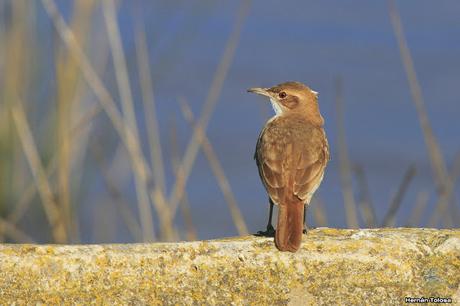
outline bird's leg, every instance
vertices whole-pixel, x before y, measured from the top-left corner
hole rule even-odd
[[[270,206],[269,213],[269,217],[267,226],[266,231],[258,231],[257,234],[259,236],[274,237],[275,233],[275,230],[273,226],[272,225],[272,220],[273,208],[274,204],[270,198],[269,199]]]
[[[307,209],[307,205],[305,203],[304,208],[303,223],[304,227],[303,232],[303,234],[306,234],[307,232],[306,215]]]
[[[305,204],[304,209],[304,214],[303,223],[304,225],[303,234],[306,234],[308,229],[315,229],[315,227],[313,226],[309,228],[306,222],[306,220],[307,208],[308,204]]]
[[[272,200],[269,198],[270,207],[269,212],[269,218],[267,226],[267,231],[269,234],[274,236],[275,232],[275,230],[273,226],[272,225],[272,217],[274,204]]]

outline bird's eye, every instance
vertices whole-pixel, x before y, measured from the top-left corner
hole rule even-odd
[[[284,92],[280,92],[279,94],[279,98],[284,99],[282,98],[286,98],[287,95],[286,92],[282,91]]]

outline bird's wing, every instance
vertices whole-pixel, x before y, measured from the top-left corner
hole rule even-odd
[[[329,148],[325,136],[315,140],[318,142],[315,144],[304,145],[301,152],[298,153],[299,161],[296,168],[293,191],[296,196],[304,202],[309,203],[313,194],[319,186],[323,178],[324,170],[329,159]]]
[[[275,203],[279,204],[286,196],[290,197],[295,196],[304,202],[308,202],[321,181],[325,166],[329,159],[329,155],[327,143],[323,130],[319,128],[308,131],[309,134],[294,143],[290,142],[291,137],[276,137],[276,135],[266,135],[272,131],[268,130],[264,131],[258,141],[256,152],[256,160],[261,178],[270,196]]]

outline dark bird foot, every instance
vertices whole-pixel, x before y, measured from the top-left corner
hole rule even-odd
[[[315,227],[305,227],[303,230],[303,234],[308,234],[306,233],[310,230],[313,230],[317,228]]]
[[[275,235],[275,230],[272,225],[268,225],[266,231],[258,231],[255,235],[255,236],[270,237],[274,237]]]

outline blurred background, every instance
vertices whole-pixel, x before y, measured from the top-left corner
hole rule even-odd
[[[253,158],[257,137],[265,122],[273,113],[268,101],[245,92],[248,87],[268,87],[289,80],[301,81],[317,91],[332,154],[323,182],[309,208],[307,221],[309,226],[350,227],[412,226],[449,228],[459,226],[460,190],[457,178],[460,172],[460,104],[458,91],[460,83],[460,2],[452,0],[435,2],[425,0],[389,1],[232,1],[105,1],[1,0],[0,5],[0,242],[89,243],[192,240],[242,235],[265,229],[268,215],[268,201]]]

